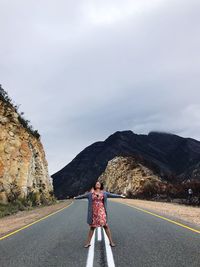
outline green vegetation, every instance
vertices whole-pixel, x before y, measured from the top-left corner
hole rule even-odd
[[[13,108],[15,112],[19,115],[18,119],[22,126],[31,134],[38,139],[40,138],[40,133],[39,135],[38,130],[34,130],[32,125],[30,125],[30,121],[25,119],[23,116],[24,114],[24,112],[20,112],[19,114],[18,110],[20,105],[16,105],[9,96],[7,91],[5,91],[2,87],[0,83],[0,100],[5,103],[11,108]]]
[[[30,207],[26,207],[21,201],[18,200],[12,203],[4,204],[0,204],[0,218],[2,217],[16,213],[19,211],[26,210],[30,209]]]
[[[28,192],[27,197],[22,198],[21,196],[20,198],[20,189],[17,184],[16,180],[9,184],[9,192],[7,195],[8,199],[8,203],[4,204],[0,203],[0,218],[9,215],[16,213],[19,211],[27,210],[31,210],[35,207],[43,207],[49,205],[51,205],[57,202],[57,200],[53,193],[53,191],[50,191],[49,194],[50,195],[47,199],[46,196],[40,191],[41,192],[35,191],[35,192],[30,189],[32,188],[28,188]],[[0,189],[2,192],[6,190],[5,189],[1,183],[0,185]]]
[[[48,201],[46,198],[38,197],[38,192],[31,194],[26,198],[19,198],[12,202],[8,202],[7,204],[0,203],[0,218],[4,217],[5,216],[17,213],[19,211],[28,210],[32,210],[36,207],[45,207],[45,206],[54,204],[58,201],[57,200],[53,195],[50,200],[49,198]],[[40,202],[39,200],[40,198]]]

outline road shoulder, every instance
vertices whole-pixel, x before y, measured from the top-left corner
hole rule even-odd
[[[111,201],[124,204],[151,212],[164,217],[168,219],[195,229],[200,231],[200,208],[177,204],[178,203],[171,203],[152,201],[133,199],[120,199],[114,198],[109,200],[111,200]]]
[[[0,219],[0,238],[18,229],[36,221],[61,209],[70,205],[73,201],[74,200],[68,199],[60,201],[59,202],[48,206],[42,207],[35,207],[34,209],[26,211],[20,211],[15,214],[10,215],[4,217]]]

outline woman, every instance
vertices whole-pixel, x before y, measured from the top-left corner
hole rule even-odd
[[[123,197],[121,198],[125,198],[124,194],[118,195],[120,194],[114,194],[103,190],[103,184],[98,181],[95,184],[95,185],[91,191],[73,198],[75,199],[79,199],[88,198],[88,204],[87,223],[88,223],[90,227],[86,244],[83,246],[86,247],[86,248],[90,246],[90,242],[94,232],[95,227],[103,226],[110,242],[110,246],[114,247],[116,245],[115,244],[112,240],[111,232],[107,221],[107,197],[118,198]]]

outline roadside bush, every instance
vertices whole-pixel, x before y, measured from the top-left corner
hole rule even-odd
[[[1,83],[0,85],[0,100],[8,105],[9,107],[14,108],[15,112],[17,112],[18,116],[18,119],[22,126],[31,134],[38,139],[40,138],[40,134],[39,134],[38,130],[34,130],[32,125],[28,124],[31,122],[28,120],[27,120],[23,117],[24,113],[24,112],[19,113],[18,111],[19,105],[14,104],[13,100],[9,97],[8,92],[3,89]]]
[[[143,186],[143,195],[148,198],[150,198],[155,194],[157,193],[157,188],[154,181],[146,180]]]
[[[21,211],[29,209],[20,199],[18,199],[12,203],[4,204],[1,203],[0,206],[0,218],[6,216],[17,213],[19,211]]]

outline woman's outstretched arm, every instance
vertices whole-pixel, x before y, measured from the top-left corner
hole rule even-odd
[[[122,194],[116,194],[105,191],[105,192],[107,195],[107,197],[116,198],[124,198],[126,197]]]
[[[78,196],[75,196],[74,199],[80,199],[87,198],[89,194],[88,192],[87,192],[83,194]]]

